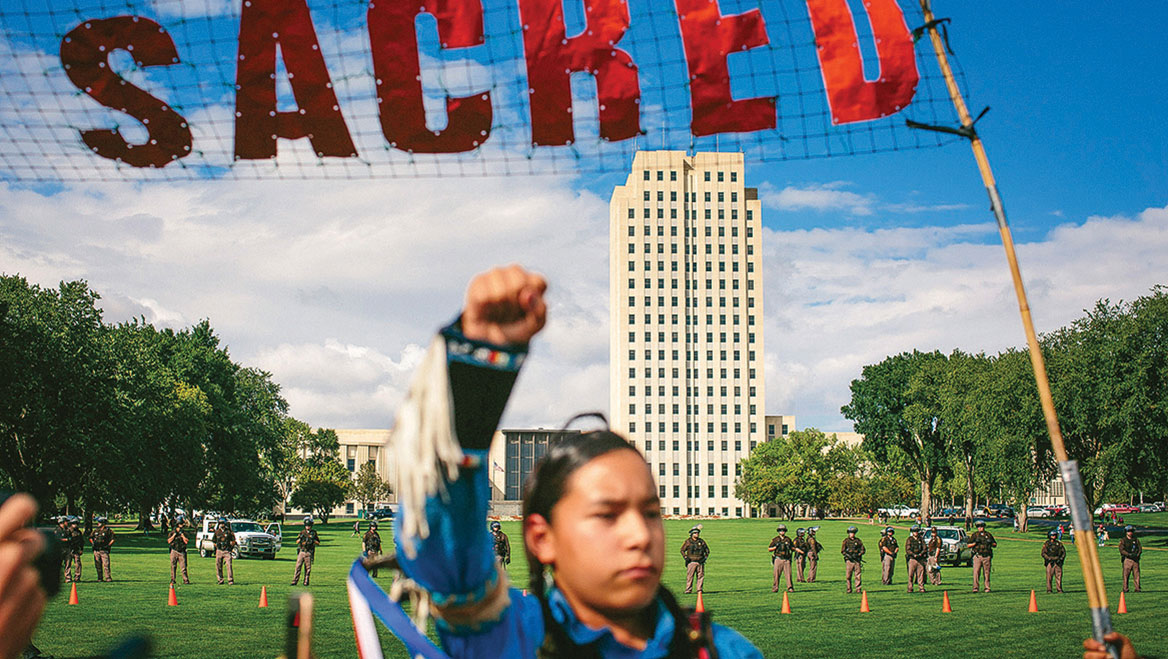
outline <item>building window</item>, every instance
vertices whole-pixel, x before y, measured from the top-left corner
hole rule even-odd
[[[643,180],[648,181],[650,180],[650,171],[648,170],[644,170],[643,175]]]
[[[635,208],[628,208],[628,219],[635,219]],[[634,228],[630,226],[629,231],[630,229],[630,235],[633,235]]]
[[[707,172],[704,172],[704,181],[709,182],[711,179],[711,174],[709,171],[705,171]]]
[[[680,485],[673,485],[673,498],[680,498]],[[677,514],[677,508],[674,508],[674,514]]]
[[[347,469],[351,472],[355,471],[355,458],[347,458]]]
[[[666,492],[666,486],[664,485],[660,485],[659,488],[659,498],[665,498]]]
[[[731,178],[730,179],[731,182],[737,182],[737,172],[735,171],[731,171],[730,174]]]
[[[724,172],[718,170],[717,174],[717,178],[718,182],[724,182]]]
[[[351,503],[346,503],[346,515],[350,515],[354,514],[354,504],[350,502]]]
[[[659,181],[663,181],[664,179],[662,170],[657,170],[657,180]]]

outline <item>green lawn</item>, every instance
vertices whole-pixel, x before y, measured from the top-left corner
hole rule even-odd
[[[972,594],[970,568],[944,568],[943,573],[954,613],[942,614],[940,589],[912,596],[905,592],[906,568],[899,560],[893,587],[880,585],[878,562],[870,560],[863,573],[872,612],[860,614],[858,596],[843,593],[843,564],[837,552],[848,522],[826,522],[818,535],[825,549],[817,584],[798,584],[790,598],[792,615],[779,615],[781,596],[771,593],[770,559],[765,550],[774,532],[775,520],[705,521],[703,536],[711,546],[703,599],[717,622],[740,630],[767,655],[839,656],[859,652],[892,655],[964,656],[972,653],[1043,656],[1076,656],[1090,627],[1075,549],[1069,543],[1063,595],[1046,595],[1039,549],[1044,533],[1035,531],[1020,537],[1004,526],[990,529],[998,538],[992,594]],[[47,609],[35,642],[46,653],[58,657],[85,657],[108,651],[129,634],[148,634],[153,638],[158,656],[275,657],[281,649],[283,612],[294,563],[293,538],[300,527],[286,527],[284,549],[276,561],[238,560],[235,587],[215,585],[213,559],[190,558],[191,586],[178,586],[178,607],[166,607],[169,576],[168,555],[160,536],[121,531],[112,557],[114,583],[95,583],[91,556],[86,553],[78,606],[67,606],[67,588]],[[351,657],[356,654],[344,582],[351,560],[360,550],[359,538],[350,537],[352,521],[317,526],[322,537],[311,588],[317,599],[314,651],[318,657]],[[1132,637],[1141,652],[1168,655],[1168,638],[1162,625],[1168,606],[1168,552],[1157,538],[1142,560],[1144,593],[1128,593],[1129,614],[1113,617],[1117,628]],[[691,522],[666,521],[668,551],[665,584],[690,604],[695,597],[683,595],[684,573],[678,551]],[[1114,540],[1101,553],[1113,612],[1118,602],[1119,561]],[[526,572],[516,521],[503,523],[514,544],[511,578],[522,580]],[[873,557],[879,527],[860,523],[860,535]],[[386,631],[382,643],[390,656],[405,657],[402,647]],[[1038,590],[1038,614],[1026,613],[1031,588]],[[271,608],[257,609],[260,588],[266,584]],[[902,545],[908,531],[897,524]]]

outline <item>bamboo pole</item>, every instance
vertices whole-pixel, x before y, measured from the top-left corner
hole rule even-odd
[[[935,24],[930,0],[920,0],[926,27],[950,96],[959,116],[964,136],[968,137],[982,179],[987,191],[1010,269],[1042,409],[1054,453],[1059,463],[1075,530],[1076,541],[1096,640],[1103,642],[1103,636],[1112,630],[1102,572],[1091,522],[1092,516],[1087,508],[1077,463],[1068,458],[1054,405],[1044,360],[1034,327],[1013,241],[1000,195],[983,145],[974,128],[974,121],[963,98],[948,61],[945,46]],[[1118,648],[1108,645],[1110,654],[1118,659]]]

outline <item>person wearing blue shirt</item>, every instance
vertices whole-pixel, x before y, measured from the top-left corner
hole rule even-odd
[[[528,479],[523,506],[523,536],[530,572],[527,594],[509,586],[507,573],[495,561],[491,536],[484,526],[490,494],[487,449],[531,340],[546,322],[545,279],[515,265],[482,273],[471,281],[462,315],[432,343],[397,420],[392,445],[399,465],[410,464],[399,486],[400,513],[394,521],[397,562],[404,575],[430,598],[443,651],[451,657],[695,657],[712,649],[723,659],[762,657],[761,653],[738,632],[709,622],[708,614],[685,612],[660,582],[665,560],[664,532],[656,483],[643,457],[626,439],[608,430],[580,433],[553,445]]]

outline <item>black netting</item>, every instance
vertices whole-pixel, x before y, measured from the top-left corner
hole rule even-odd
[[[776,97],[776,129],[695,137],[690,130],[691,111],[687,64],[676,6],[671,2],[630,0],[630,28],[616,47],[628,52],[639,68],[641,135],[613,142],[601,138],[595,80],[586,73],[571,74],[575,140],[563,146],[533,146],[520,8],[516,0],[483,1],[484,43],[469,48],[445,49],[439,44],[434,17],[424,14],[415,22],[428,129],[441,130],[447,122],[445,98],[489,93],[492,112],[489,135],[474,151],[440,154],[409,153],[391,145],[382,132],[366,14],[368,3],[355,0],[310,0],[308,7],[340,111],[357,154],[352,157],[319,157],[307,138],[278,140],[277,157],[244,161],[235,158],[236,64],[239,51],[241,0],[5,0],[0,6],[0,180],[38,181],[121,179],[162,180],[201,178],[357,178],[497,175],[625,170],[637,149],[743,152],[748,161],[805,159],[936,146],[958,138],[906,128],[905,118],[931,124],[954,124],[953,110],[927,38],[915,46],[920,82],[910,107],[883,119],[833,126],[806,2],[787,0],[720,3],[723,15],[761,9],[769,44],[728,56],[733,98]],[[164,102],[189,124],[190,150],[161,168],[140,168],[95,154],[82,140],[81,131],[113,129],[130,145],[147,142],[147,129],[137,118],[100,104],[71,83],[60,56],[64,36],[91,21],[134,15],[159,24],[176,44],[179,63],[138,67],[132,53],[117,49],[109,55],[110,69]],[[850,0],[868,79],[879,76],[879,67],[869,23],[859,0]],[[299,110],[281,58],[277,57],[276,91],[279,111]],[[584,1],[566,0],[563,8],[569,37],[584,28]],[[900,2],[909,29],[924,23],[915,1]]]

